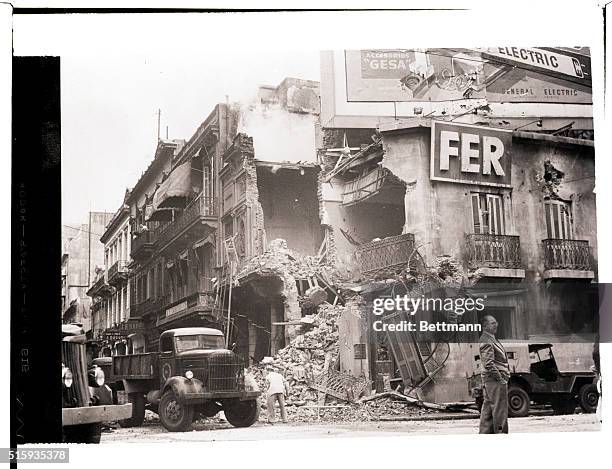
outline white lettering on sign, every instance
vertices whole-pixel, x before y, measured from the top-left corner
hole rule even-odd
[[[505,176],[505,172],[500,164],[500,160],[504,153],[504,146],[502,142],[499,138],[490,136],[483,136],[483,174],[487,175],[491,174],[491,167],[493,167],[496,174],[500,176]]]
[[[168,317],[181,311],[187,308],[187,306],[188,306],[186,301],[184,301],[167,309],[166,310],[166,317]]]
[[[469,133],[461,133],[450,131],[440,131],[440,152],[439,169],[442,171],[448,171],[450,167],[450,157],[456,157],[460,156],[461,164],[461,172],[466,173],[478,173],[481,169],[480,165],[477,161],[480,159],[480,148],[482,148],[483,161],[482,168],[482,174],[490,175],[492,167],[496,175],[504,177],[505,173],[500,163],[500,159],[504,156],[504,146],[501,140],[497,137],[485,136]],[[451,146],[451,142],[461,143],[460,147],[456,146]],[[459,149],[462,151],[459,155]]]
[[[450,147],[450,141],[459,141],[459,136],[458,132],[450,131],[441,131],[440,136],[440,170],[449,170],[450,164],[450,156],[458,156],[458,147]]]
[[[432,121],[430,175],[432,180],[481,185],[488,185],[500,187],[511,187],[512,131],[487,127],[478,125]]]
[[[479,152],[477,148],[473,150],[472,144],[479,145],[479,135],[466,133],[462,134],[461,145],[461,172],[467,172],[476,173],[479,171],[479,167],[478,163],[471,163],[472,159],[478,160],[479,156]]]

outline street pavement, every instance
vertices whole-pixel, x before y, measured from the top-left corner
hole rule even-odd
[[[182,442],[193,441],[199,442],[224,440],[233,441],[244,441],[338,437],[368,437],[438,434],[478,434],[478,418],[455,420],[391,421],[331,423],[295,423],[270,425],[262,423],[246,428],[235,428],[226,423],[196,423],[192,431],[181,433],[169,433],[158,423],[147,422],[142,427],[132,428],[121,428],[103,432],[101,443],[130,442],[141,443],[178,441]],[[511,433],[556,432],[574,432],[597,431],[601,428],[595,414],[575,414],[573,415],[544,415],[509,419],[509,428]]]

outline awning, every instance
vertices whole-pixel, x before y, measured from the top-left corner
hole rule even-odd
[[[152,204],[145,205],[145,221],[149,222],[150,221],[163,221],[168,222],[173,221],[173,214],[174,208],[160,208],[154,212]]]
[[[183,208],[188,198],[192,195],[193,191],[191,181],[191,160],[175,168],[160,185],[154,194],[152,206],[154,212],[160,209],[167,208]]]

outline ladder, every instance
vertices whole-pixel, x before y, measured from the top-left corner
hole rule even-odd
[[[229,348],[230,335],[231,331],[231,316],[232,294],[232,289],[234,281],[234,278],[239,261],[239,259],[235,245],[235,235],[224,240],[225,256],[229,267],[229,271],[223,275],[224,280],[227,279],[227,284],[229,284],[229,288],[226,330],[226,348]]]

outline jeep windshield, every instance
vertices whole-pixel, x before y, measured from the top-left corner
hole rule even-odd
[[[224,337],[222,336],[198,334],[199,335],[188,335],[175,337],[176,343],[176,349],[177,353],[193,350],[204,349],[220,349],[224,348]]]

